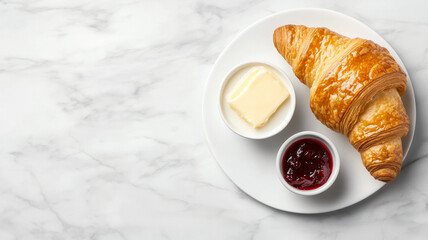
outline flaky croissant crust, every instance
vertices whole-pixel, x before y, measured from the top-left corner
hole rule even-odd
[[[383,181],[392,181],[401,169],[402,155],[401,138],[407,134],[409,126],[409,121],[400,97],[406,91],[406,75],[387,50],[371,41],[359,38],[352,39],[341,35],[324,28],[309,28],[304,26],[286,25],[275,30],[273,38],[275,46],[279,52],[292,67],[295,74],[300,80],[310,88],[310,107],[317,118],[328,127],[349,137],[352,144],[361,154],[363,162],[372,175],[376,178]],[[388,152],[383,154],[374,154],[376,149]],[[387,149],[381,145],[389,144]]]

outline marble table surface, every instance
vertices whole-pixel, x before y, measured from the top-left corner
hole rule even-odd
[[[428,56],[428,2],[422,1],[265,1],[128,0],[78,0],[70,1],[48,0],[1,0],[0,5],[0,170],[0,240],[26,239],[241,239],[425,239],[428,234],[428,108],[427,96]],[[359,204],[335,212],[317,215],[290,214],[266,207],[240,191],[226,176],[208,151],[202,129],[202,93],[208,74],[221,51],[242,29],[261,18],[282,10],[304,7],[322,7],[348,14],[369,25],[391,44],[405,63],[415,88],[417,105],[416,135],[408,158],[398,179]]]

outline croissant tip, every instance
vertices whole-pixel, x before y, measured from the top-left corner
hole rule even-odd
[[[379,177],[381,178],[377,178],[377,180],[387,183],[389,183],[393,181],[394,179],[395,178],[387,177]]]
[[[284,26],[276,28],[273,34],[273,41],[275,46],[279,51],[279,45],[281,42],[282,35],[282,31]]]
[[[398,174],[395,170],[391,169],[380,169],[376,171],[371,173],[372,176],[376,179],[380,181],[388,183],[393,181],[397,175]]]

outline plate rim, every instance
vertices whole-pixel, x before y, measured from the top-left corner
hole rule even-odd
[[[417,121],[416,104],[416,99],[414,89],[410,77],[404,64],[400,57],[391,44],[387,41],[379,34],[366,24],[353,17],[334,10],[323,8],[295,8],[284,10],[268,15],[254,22],[246,27],[233,37],[233,38],[226,46],[217,57],[203,86],[202,102],[202,121],[204,136],[204,140],[211,154],[224,174],[238,189],[258,202],[271,208],[285,212],[309,215],[310,214],[316,214],[332,212],[347,208],[363,201],[376,193],[386,185],[386,183],[370,194],[351,204],[330,210],[322,211],[302,211],[286,210],[270,205],[272,204],[267,203],[248,193],[237,184],[227,173],[218,158],[212,147],[212,143],[208,137],[207,126],[205,119],[206,111],[205,107],[206,103],[206,95],[208,91],[208,87],[207,87],[214,72],[215,67],[226,52],[232,47],[233,43],[250,29],[256,25],[270,18],[274,18],[278,15],[295,12],[304,11],[318,11],[336,15],[350,19],[354,21],[373,32],[376,35],[384,41],[392,48],[398,59],[401,63],[406,74],[407,83],[411,88],[407,87],[406,91],[411,90],[410,96],[411,95],[414,105],[412,113],[412,119],[414,119],[414,123],[410,128],[408,134],[411,134],[407,151],[403,155],[403,165],[412,146]]]

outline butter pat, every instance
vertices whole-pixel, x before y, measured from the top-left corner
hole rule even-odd
[[[290,94],[283,84],[273,72],[267,68],[261,66],[252,68],[244,75],[240,82],[241,82],[228,99],[229,106],[243,119],[254,128],[259,128],[264,126],[287,98]]]

